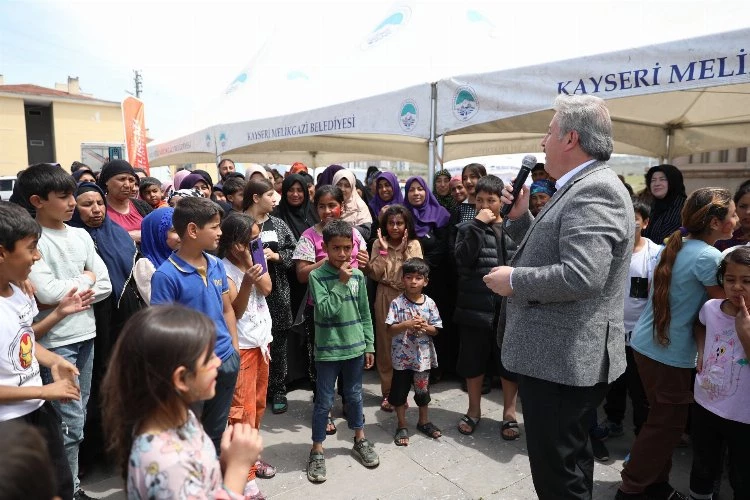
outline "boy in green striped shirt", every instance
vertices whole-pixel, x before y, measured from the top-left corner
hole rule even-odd
[[[336,379],[340,372],[347,419],[349,428],[355,431],[353,454],[365,467],[376,467],[380,461],[372,443],[365,438],[362,396],[362,379],[363,369],[372,367],[374,360],[374,338],[364,275],[360,270],[352,268],[350,264],[353,245],[353,228],[349,223],[338,219],[328,222],[323,229],[323,248],[329,256],[326,263],[311,272],[309,278],[309,286],[314,306],[315,340],[315,362],[317,370],[317,382],[312,423],[312,449],[309,456],[307,472],[308,479],[313,482],[322,482],[326,480],[326,469],[323,448],[329,412],[333,404]]]

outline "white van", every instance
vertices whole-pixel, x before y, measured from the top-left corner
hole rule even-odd
[[[8,201],[10,198],[17,178],[14,174],[14,176],[0,176],[0,198],[4,201]]]

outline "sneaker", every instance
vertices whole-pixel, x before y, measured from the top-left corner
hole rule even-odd
[[[92,497],[86,494],[83,490],[79,488],[75,493],[73,497],[74,500],[97,500]]]
[[[326,481],[326,470],[325,459],[323,453],[311,451],[308,459],[307,476],[308,480],[314,483],[320,483]]]
[[[379,465],[379,458],[374,449],[374,445],[370,441],[364,438],[354,444],[353,453],[365,467],[375,467]]]
[[[591,445],[594,459],[600,462],[607,462],[609,459],[609,452],[604,442],[598,439],[591,439]]]
[[[624,427],[622,423],[618,423],[608,420],[604,423],[608,430],[608,435],[611,437],[618,437],[624,435]]]

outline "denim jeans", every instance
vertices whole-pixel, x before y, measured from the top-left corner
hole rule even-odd
[[[200,419],[205,431],[213,442],[218,457],[220,450],[220,444],[223,433],[227,426],[233,396],[240,367],[240,356],[235,350],[227,359],[223,361],[218,371],[216,382],[215,394],[212,399],[196,403],[190,406]]]
[[[317,374],[316,387],[312,424],[312,442],[321,443],[326,439],[326,429],[328,414],[333,404],[335,393],[335,383],[341,373],[339,383],[343,383],[343,394],[348,424],[349,429],[358,430],[363,428],[364,424],[362,394],[362,380],[364,365],[364,354],[352,359],[340,361],[315,361]]]
[[[52,402],[53,407],[60,414],[64,448],[73,478],[73,493],[79,489],[80,482],[78,478],[78,458],[79,448],[84,437],[83,432],[86,415],[86,409],[91,389],[91,382],[93,369],[94,349],[94,338],[88,340],[64,346],[48,349],[52,352],[59,355],[76,366],[80,373],[78,380],[81,393],[81,400],[64,403],[57,401]],[[44,384],[49,384],[54,381],[49,369],[42,367],[41,372],[42,379]]]

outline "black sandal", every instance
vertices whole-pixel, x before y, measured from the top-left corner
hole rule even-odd
[[[408,428],[402,427],[397,429],[394,438],[394,444],[397,446],[408,446],[409,442]],[[403,441],[405,438],[405,442]]]
[[[465,414],[460,420],[457,427],[460,433],[466,435],[470,435],[474,432],[476,427],[482,418],[480,417],[475,420],[471,417]],[[465,423],[470,429],[469,431],[464,431],[460,426],[461,422]]]
[[[442,435],[442,431],[436,426],[432,422],[428,422],[424,424],[417,424],[417,429],[424,434],[429,437],[433,439],[439,439]]]
[[[288,409],[288,402],[286,396],[282,394],[278,394],[273,396],[272,401],[272,414],[280,414],[285,413]]]
[[[509,420],[507,421],[503,421],[501,427],[501,435],[502,439],[508,441],[512,441],[516,440],[520,438],[520,432],[517,420]],[[511,430],[515,433],[510,436],[506,435],[505,432],[507,430]]]

